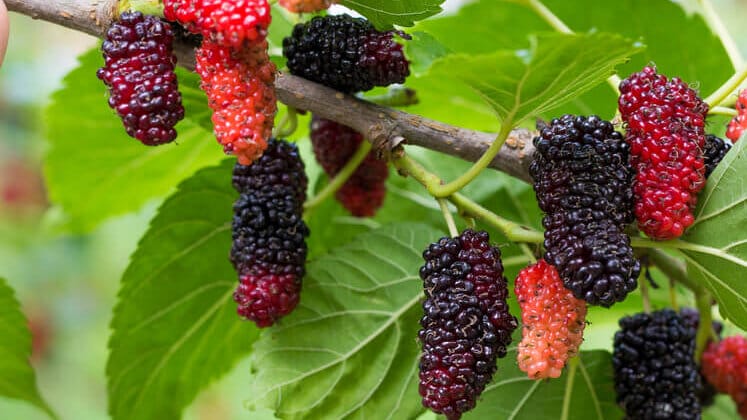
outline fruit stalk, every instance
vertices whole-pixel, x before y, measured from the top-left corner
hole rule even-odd
[[[307,213],[311,210],[336,193],[342,186],[353,174],[367,156],[372,147],[371,143],[367,141],[363,141],[353,155],[343,167],[329,182],[324,188],[311,199],[306,202],[304,208]]]

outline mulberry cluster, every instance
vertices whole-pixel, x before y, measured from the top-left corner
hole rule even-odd
[[[387,86],[394,83],[402,83],[409,74],[409,63],[405,58],[401,45],[394,41],[394,34],[404,38],[404,33],[391,31],[379,32],[366,20],[352,17],[348,15],[329,15],[322,17],[316,16],[308,22],[299,24],[294,27],[292,34],[283,40],[283,51],[291,73],[346,93],[369,90],[376,86]]]
[[[714,135],[706,135],[705,145],[703,153],[705,168],[705,175],[707,179],[731,148],[731,144]]]
[[[539,136],[534,139],[536,150],[530,169],[539,206],[546,214],[542,221],[545,229],[545,260],[557,268],[566,288],[572,291],[576,298],[583,299],[590,304],[608,307],[618,301],[622,301],[637,285],[640,263],[634,256],[629,237],[623,231],[625,225],[633,220],[631,186],[633,173],[628,163],[629,147],[613,128],[612,124],[595,116],[587,117],[566,115],[542,127]]]
[[[178,87],[177,78],[174,71],[176,59],[172,51],[172,43],[174,35],[169,24],[153,16],[145,16],[139,12],[124,12],[117,21],[108,30],[102,48],[105,64],[96,74],[110,89],[109,105],[121,118],[127,133],[147,145],[158,145],[173,141],[177,134],[174,126],[185,116]]]
[[[522,340],[519,345],[517,360],[520,369],[528,374],[531,379],[558,378],[568,359],[576,355],[583,340],[583,334],[587,309],[585,301],[575,298],[569,290],[565,288],[555,267],[541,260],[535,264],[521,270],[515,282],[515,291],[522,313]]]
[[[719,391],[730,395],[736,404],[742,418],[747,420],[747,338],[740,336],[728,337],[717,343],[710,343],[703,355],[701,371],[706,379]]]
[[[619,111],[627,126],[626,140],[631,146],[631,161],[637,172],[634,188],[636,204],[635,211],[639,228],[652,239],[665,240],[677,238],[695,221],[692,212],[696,205],[698,192],[705,186],[705,170],[702,152],[705,146],[704,124],[709,105],[698,97],[697,93],[678,78],[667,79],[652,67],[645,67],[642,71],[631,75],[620,83]]]
[[[233,186],[240,194],[234,205],[234,215],[232,228],[233,240],[231,251],[231,261],[239,275],[240,283],[234,294],[234,299],[238,304],[238,315],[255,322],[260,328],[270,326],[279,318],[291,312],[298,305],[302,279],[305,273],[305,262],[307,250],[305,239],[310,233],[302,218],[303,204],[306,192],[307,180],[299,153],[295,145],[279,140],[271,139],[264,154],[250,166],[236,164],[233,174]]]
[[[691,420],[700,418],[701,407],[696,394],[700,386],[700,377],[694,360],[695,340],[695,331],[675,312],[669,309],[664,309],[650,314],[642,313],[623,318],[619,322],[621,329],[615,334],[613,356],[614,378],[618,404],[624,409],[627,419],[636,420],[659,419],[672,419]]]
[[[389,173],[386,161],[377,158],[375,152],[371,151],[357,169],[336,193],[336,197],[353,216],[360,217],[368,217],[373,216],[383,203],[386,192],[386,187],[385,183]],[[363,136],[351,128],[327,119],[312,117],[310,137],[316,158],[329,177],[335,176],[345,165],[354,154],[363,140]]]
[[[196,58],[196,70],[201,78],[201,87],[207,94],[209,107],[213,110],[212,120],[216,138],[223,146],[226,153],[236,155],[240,164],[249,165],[263,152],[271,135],[274,118],[277,109],[274,82],[276,67],[269,59],[266,40],[247,45],[240,49],[222,46],[206,39],[197,51]]]
[[[423,253],[425,263],[420,270],[420,276],[423,280],[426,299],[423,305],[424,310],[419,337],[423,347],[420,364],[420,394],[423,398],[423,405],[437,413],[445,415],[449,420],[459,419],[463,413],[474,408],[477,399],[496,371],[496,359],[505,356],[513,332],[517,326],[517,319],[510,314],[506,300],[508,295],[507,282],[504,276],[500,250],[490,245],[487,232],[465,231],[456,238],[445,237],[430,245]]]
[[[740,91],[736,104],[737,115],[732,119],[728,125],[726,135],[732,142],[736,142],[741,136],[747,126],[747,89]]]
[[[717,392],[716,388],[711,384],[707,380],[703,375],[701,370],[700,376],[701,378],[700,383],[701,387],[697,392],[698,398],[702,407],[704,408],[713,404],[714,403]],[[700,320],[700,315],[697,309],[685,307],[680,310],[680,315],[687,326],[697,332]],[[714,321],[712,327],[716,334],[720,337],[723,327],[721,323]],[[712,342],[708,339],[708,343]]]
[[[279,0],[279,4],[287,10],[293,13],[312,13],[327,9],[332,4],[336,2],[336,0]]]
[[[222,46],[240,47],[247,41],[251,43],[262,41],[266,36],[268,27],[271,21],[271,10],[268,0],[164,0],[164,15],[168,20],[178,22],[191,32],[198,34]]]

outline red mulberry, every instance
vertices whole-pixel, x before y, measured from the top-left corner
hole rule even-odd
[[[178,22],[191,32],[201,34],[207,39],[223,46],[241,47],[245,42],[254,43],[262,41],[266,36],[268,27],[271,22],[271,10],[268,0],[164,0],[164,16],[169,20]]]
[[[423,305],[424,315],[421,319],[419,337],[423,347],[420,363],[420,385],[419,390],[424,406],[439,414],[443,414],[450,420],[459,419],[463,413],[474,408],[477,399],[491,379],[496,369],[496,360],[505,356],[511,340],[511,335],[517,326],[517,320],[509,312],[507,282],[504,276],[500,250],[490,245],[488,233],[466,230],[456,238],[443,237],[423,252],[425,263],[420,270],[420,276],[423,280],[426,299]]]
[[[224,151],[237,156],[241,165],[249,165],[265,150],[267,140],[271,135],[274,118],[277,109],[274,82],[276,67],[268,58],[266,40],[238,49],[227,47],[205,40],[196,55],[196,69],[201,78],[201,87],[206,92],[210,107],[213,111],[212,119],[217,140],[224,146]]]
[[[645,67],[642,71],[631,75],[620,83],[619,110],[627,126],[626,140],[631,146],[631,161],[637,172],[634,188],[636,204],[635,211],[639,228],[652,239],[665,240],[677,238],[695,221],[692,212],[696,205],[698,192],[705,186],[705,170],[702,152],[705,146],[704,125],[709,106],[700,99],[694,91],[678,78],[667,79],[652,67]]]
[[[731,144],[716,136],[712,135],[707,135],[703,152],[705,168],[705,175],[707,179],[731,148]]]
[[[387,86],[394,83],[402,83],[409,74],[409,63],[405,58],[401,45],[394,41],[394,34],[405,37],[404,33],[391,31],[379,32],[367,21],[345,15],[328,16],[315,17],[311,21],[296,25],[291,35],[283,40],[283,52],[287,60],[287,65],[291,73],[346,93],[369,90],[376,86]]]
[[[254,164],[246,166],[237,163],[233,175],[233,185],[241,195],[234,205],[233,232],[233,243],[231,251],[231,261],[239,275],[240,283],[233,297],[238,304],[238,315],[255,322],[260,328],[270,326],[279,318],[291,312],[299,302],[302,279],[305,273],[305,262],[307,250],[305,239],[310,233],[302,218],[307,182],[303,164],[295,145],[279,140],[270,139],[266,152]]]
[[[176,59],[172,52],[173,33],[169,24],[151,16],[145,16],[139,12],[124,12],[117,21],[108,30],[102,48],[105,63],[104,67],[98,70],[97,75],[110,89],[109,105],[121,118],[128,134],[147,145],[157,145],[171,142],[178,136],[174,127],[185,116],[174,70]]]
[[[332,4],[336,2],[336,0],[279,0],[279,4],[287,10],[294,13],[312,13],[327,9]]]
[[[736,104],[737,115],[730,122],[727,128],[726,136],[733,142],[736,142],[741,136],[747,126],[747,89],[740,91]]]
[[[696,394],[700,387],[700,378],[694,358],[696,332],[674,311],[667,309],[648,314],[642,313],[623,318],[619,322],[621,329],[615,334],[613,356],[614,378],[618,404],[625,410],[627,420],[674,419],[683,420],[700,419],[701,407]]]
[[[371,151],[357,169],[336,194],[336,198],[356,217],[368,217],[373,216],[383,203],[386,192],[386,182],[389,172],[386,162],[377,158],[375,152]],[[312,117],[310,136],[316,158],[329,177],[335,176],[344,166],[356,151],[363,140],[363,136],[351,128],[326,119]]]
[[[719,391],[730,395],[737,405],[740,414],[743,419],[747,419],[747,338],[740,336],[732,336],[724,339],[717,343],[710,343],[702,356],[702,372],[706,379]]]
[[[583,334],[587,309],[585,301],[575,298],[569,290],[565,288],[555,268],[541,259],[536,264],[521,270],[515,282],[515,291],[522,313],[522,340],[519,345],[517,360],[520,369],[528,374],[531,379],[558,378],[568,359],[576,355],[583,340]]]
[[[628,162],[628,146],[610,124],[596,116],[585,117],[566,115],[542,127],[539,136],[534,139],[536,150],[529,168],[540,208],[546,213],[543,222],[545,229],[545,260],[557,268],[566,288],[572,291],[575,297],[593,305],[611,306],[637,287],[637,278],[640,271],[640,262],[634,257],[629,237],[623,231],[625,225],[633,220],[631,183],[633,174]]]

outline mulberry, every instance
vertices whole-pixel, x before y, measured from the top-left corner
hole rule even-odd
[[[202,36],[222,46],[241,47],[245,42],[254,43],[260,42],[265,39],[271,20],[271,10],[268,0],[164,0],[164,15],[168,20],[178,22],[191,32]]]
[[[369,90],[375,86],[387,86],[394,83],[402,83],[409,74],[409,63],[405,58],[401,45],[394,41],[394,35],[409,39],[404,33],[391,31],[379,32],[366,20],[343,15],[315,17],[309,22],[298,24],[294,27],[292,34],[283,40],[283,52],[287,60],[287,65],[291,73],[346,93]]]
[[[276,67],[269,59],[266,40],[238,49],[227,47],[205,40],[196,55],[196,69],[201,78],[201,87],[207,94],[209,107],[213,110],[212,120],[216,138],[223,146],[226,153],[236,155],[240,164],[249,165],[263,152],[271,135],[274,118],[277,109],[274,82]]]
[[[175,71],[176,58],[172,51],[173,33],[169,24],[153,16],[145,16],[139,12],[124,12],[120,17],[108,30],[102,48],[105,64],[97,73],[97,77],[107,85],[110,92],[109,105],[121,118],[127,133],[147,145],[158,145],[173,141],[178,136],[174,126],[185,117]]]
[[[423,253],[425,263],[420,270],[420,276],[423,280],[426,299],[423,304],[424,314],[420,322],[419,338],[423,347],[420,363],[420,383],[419,390],[424,406],[453,420],[460,418],[463,413],[474,408],[477,399],[491,379],[496,369],[496,360],[505,356],[513,332],[517,326],[517,319],[509,314],[507,282],[504,276],[500,250],[490,245],[488,233],[466,230],[456,238],[445,237],[429,246]]]
[[[650,314],[642,313],[623,318],[619,322],[621,329],[615,334],[613,356],[614,378],[618,404],[624,409],[627,419],[645,420],[652,419],[680,419],[685,420],[700,419],[701,408],[696,393],[700,387],[700,377],[694,360],[695,340],[695,330],[688,326],[677,313],[669,309],[665,309]]]
[[[353,216],[360,217],[368,217],[373,216],[383,203],[386,192],[386,180],[389,174],[387,163],[377,158],[375,152],[371,151],[357,169],[336,193],[336,197]],[[344,166],[356,151],[363,140],[363,136],[351,128],[330,120],[312,117],[310,137],[316,158],[329,177],[335,176]]]
[[[336,2],[336,0],[279,0],[279,4],[287,10],[294,13],[312,13],[327,9],[332,4]]]
[[[737,115],[732,119],[728,125],[726,135],[732,142],[736,142],[741,136],[747,126],[747,89],[740,91],[736,104]]]
[[[303,205],[307,183],[304,167],[295,145],[279,140],[271,139],[264,154],[249,167],[236,163],[233,174],[233,185],[240,194],[234,205],[234,215],[232,227],[233,244],[231,251],[231,261],[239,275],[240,283],[234,294],[234,299],[238,304],[238,312],[241,317],[252,320],[260,327],[270,326],[279,318],[291,312],[299,302],[302,279],[305,273],[305,262],[307,251],[305,239],[310,233],[302,218]]]
[[[705,175],[707,179],[731,148],[731,144],[716,136],[712,135],[707,135],[703,152],[705,168]]]
[[[730,395],[736,404],[742,418],[747,420],[747,338],[740,336],[728,337],[717,343],[710,343],[702,356],[702,372],[705,378],[719,391]]]
[[[637,172],[634,188],[635,196],[635,211],[639,228],[652,239],[665,240],[677,238],[695,221],[692,212],[696,205],[698,192],[705,186],[705,170],[702,152],[705,146],[704,124],[709,105],[699,98],[696,92],[678,78],[667,79],[652,67],[645,67],[642,71],[631,75],[620,83],[619,111],[627,126],[626,140],[631,146],[631,161]]]
[[[522,313],[522,340],[519,345],[517,360],[520,369],[528,374],[531,379],[558,378],[568,359],[576,355],[583,340],[583,334],[587,309],[585,301],[575,298],[569,290],[565,288],[555,268],[541,259],[536,264],[521,270],[515,282],[515,291]]]
[[[716,388],[706,380],[701,371],[700,375],[701,379],[700,381],[701,387],[697,392],[698,398],[702,407],[710,406],[714,403],[717,392]],[[697,332],[700,320],[700,314],[696,309],[685,307],[680,310],[680,315],[687,326]],[[721,323],[714,321],[712,327],[715,333],[720,337],[723,326]],[[707,342],[710,343],[711,339]]]
[[[641,263],[634,257],[629,237],[623,231],[625,225],[633,219],[631,186],[633,174],[628,162],[628,146],[610,123],[595,116],[586,117],[566,115],[542,127],[539,136],[534,139],[536,150],[530,169],[539,206],[546,214],[543,219],[545,230],[545,260],[557,268],[565,286],[578,298],[590,304],[608,307],[618,301],[622,301],[636,286]]]

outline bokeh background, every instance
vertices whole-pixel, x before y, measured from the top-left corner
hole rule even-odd
[[[11,13],[11,32],[8,53],[0,73],[0,273],[15,289],[29,321],[34,339],[33,362],[42,394],[62,419],[90,420],[107,418],[105,371],[109,322],[121,275],[136,244],[159,203],[152,203],[138,213],[110,220],[90,234],[74,237],[60,229],[60,212],[46,200],[42,166],[46,146],[44,109],[65,74],[75,66],[78,55],[98,45],[98,40],[80,33]],[[273,418],[267,413],[249,413],[241,404],[246,395],[242,379],[249,367],[239,365],[233,373],[201,394],[186,412],[187,419]],[[715,7],[723,13],[724,21],[747,57],[747,0],[713,0]],[[0,419],[45,419],[43,415],[25,404],[0,398]],[[464,0],[448,0],[445,5],[447,11],[454,11]],[[102,85],[102,102],[107,97]],[[81,176],[85,176],[85,168],[80,169]],[[688,0],[686,6],[694,9]]]

